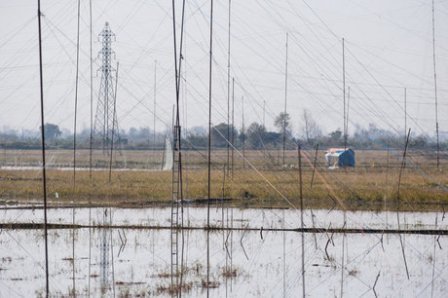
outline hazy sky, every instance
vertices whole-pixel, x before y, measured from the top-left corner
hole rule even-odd
[[[354,131],[355,125],[366,126],[370,123],[401,133],[404,128],[403,92],[407,88],[409,127],[418,132],[434,134],[435,124],[431,4],[431,0],[316,0],[312,1],[272,0],[232,0],[231,51],[231,76],[235,78],[235,124],[239,127],[241,123],[243,96],[246,126],[254,121],[262,122],[264,101],[266,105],[266,127],[273,128],[274,119],[283,109],[285,93],[285,35],[289,32],[289,70],[287,104],[295,133],[301,132],[303,109],[308,109],[326,133],[343,126],[342,75],[342,36],[346,41],[346,66],[347,90],[350,86],[349,133]],[[140,127],[153,127],[155,60],[157,64],[156,100],[157,104],[157,130],[165,130],[171,123],[171,113],[174,102],[174,75],[171,1],[131,0],[93,0],[94,113],[99,89],[100,63],[97,54],[100,48],[97,36],[107,20],[117,39],[112,45],[120,64],[117,104],[119,128]],[[23,0],[8,1],[2,0],[0,6],[0,128],[37,129],[40,121],[37,28],[37,1]],[[73,131],[76,43],[77,0],[42,0],[43,24],[44,88],[46,120]],[[183,127],[206,126],[208,121],[208,68],[210,1],[186,0],[186,8],[184,68],[182,94]],[[214,0],[213,124],[227,120],[227,48],[228,0]],[[440,131],[448,130],[448,0],[436,0],[436,46]],[[89,1],[81,0],[79,114],[78,129],[88,128],[90,124],[89,47]],[[178,9],[183,1],[177,0]]]

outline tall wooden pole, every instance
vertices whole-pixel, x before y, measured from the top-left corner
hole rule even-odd
[[[230,171],[229,172],[230,157],[230,76],[231,58],[230,54],[231,44],[231,0],[229,0],[228,9],[228,41],[227,74],[227,171],[227,175],[229,175]]]
[[[155,150],[156,144],[156,121],[157,115],[156,110],[157,106],[156,103],[157,97],[156,99],[157,93],[157,60],[155,60],[154,63],[154,88],[153,86],[154,91],[153,95],[154,101],[153,106],[154,104],[153,110],[154,114],[153,121],[153,150]]]
[[[45,133],[44,104],[43,81],[42,41],[41,22],[41,7],[40,0],[38,0],[38,27],[39,49],[39,64],[40,86],[40,94],[41,116],[41,122],[42,160],[42,173],[44,208],[44,231],[45,253],[45,269],[46,291],[46,297],[49,297],[49,278],[48,255],[48,238],[47,215],[47,196],[46,173],[46,162],[45,139]]]
[[[343,125],[344,132],[343,130],[344,145],[344,149],[347,149],[347,140],[346,113],[346,85],[345,66],[345,40],[346,39],[342,38],[342,60],[343,74],[342,72],[343,78],[343,106],[344,104],[343,111],[343,116],[344,122],[343,120],[344,126]]]
[[[208,134],[208,155],[207,162],[208,166],[207,187],[208,204],[207,205],[207,227],[211,226],[210,225],[210,209],[211,187],[211,143],[212,137],[211,139],[212,131],[212,73],[213,51],[213,0],[211,0],[210,11],[210,34],[209,39],[210,37],[209,52],[209,111]]]
[[[404,140],[406,143],[407,135],[407,90],[408,89],[404,88],[404,132],[405,132],[404,136]]]
[[[282,148],[283,146],[282,155],[282,162],[283,166],[285,163],[285,159],[286,141],[286,121],[287,105],[287,101],[288,81],[288,33],[286,33],[286,42],[285,49],[286,47],[285,64],[285,77],[284,98],[284,115],[282,126],[282,136],[283,134],[282,143]]]
[[[432,0],[432,21],[433,53],[433,65],[434,87],[435,109],[435,114],[436,136],[436,143],[437,149],[436,147],[437,153],[437,167],[439,170],[440,164],[440,159],[439,154],[440,156],[439,134],[438,111],[438,101],[437,82],[436,61],[436,49],[435,28],[435,7],[434,0]]]
[[[235,112],[234,108],[235,102],[235,80],[236,79],[232,78],[232,125],[231,123],[232,129],[232,134],[231,141],[232,145],[231,158],[232,176],[233,179],[234,171],[234,155],[235,137],[235,122],[234,124]]]
[[[243,163],[243,168],[245,168],[246,160],[245,147],[246,140],[245,123],[244,105],[244,95],[242,98],[242,132],[243,136],[242,141],[242,145]]]
[[[210,30],[209,61],[209,115],[208,148],[208,169],[207,192],[208,196],[207,205],[207,298],[209,297],[210,273],[210,246],[209,239],[210,217],[210,210],[211,188],[211,146],[212,114],[212,73],[213,51],[213,0],[210,0]]]

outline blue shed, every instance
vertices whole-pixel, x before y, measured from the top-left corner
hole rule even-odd
[[[355,165],[355,153],[352,149],[348,148],[347,149],[341,148],[330,148],[330,149],[326,151],[325,157],[327,164],[328,168],[349,167],[354,167]]]

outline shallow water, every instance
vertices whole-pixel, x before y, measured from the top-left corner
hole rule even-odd
[[[448,255],[445,251],[448,245],[448,236],[416,235],[401,235],[410,276],[408,280],[402,254],[399,235],[361,234],[308,234],[304,234],[305,288],[307,297],[318,297],[341,296],[341,286],[345,297],[374,297],[373,287],[379,273],[375,289],[379,297],[430,297],[432,292],[435,297],[443,297],[448,289]],[[49,230],[49,251],[50,287],[52,295],[59,296],[66,295],[72,290],[74,273],[77,294],[87,295],[90,287],[90,296],[100,296],[103,288],[105,296],[113,296],[114,284],[116,296],[137,295],[168,297],[168,293],[160,289],[170,285],[171,255],[169,230],[93,229],[79,229],[74,232],[74,246],[72,230]],[[301,258],[302,254],[301,234],[296,232],[263,232],[262,237],[259,231],[209,232],[198,230],[184,231],[184,283],[191,285],[191,289],[182,294],[186,297],[205,297],[207,292],[201,283],[206,279],[207,263],[206,254],[208,241],[210,256],[210,280],[216,282],[217,288],[208,289],[211,297],[296,297],[302,294]],[[0,234],[0,297],[32,297],[44,294],[45,284],[43,230],[2,230]],[[231,209],[224,212],[224,222],[233,215],[233,226],[268,227],[298,227],[300,220],[299,212],[294,210],[247,210]],[[148,209],[112,209],[113,224],[169,225],[170,208]],[[347,212],[347,225],[353,227],[396,227],[396,213]],[[400,219],[404,228],[435,228],[435,217],[439,218],[437,228],[447,229],[447,219],[436,213],[402,213]],[[2,222],[41,222],[43,210],[15,210],[0,211]],[[343,213],[339,211],[313,210],[315,227],[343,226]],[[206,208],[186,208],[184,214],[185,222],[192,226],[203,226],[205,222]],[[89,211],[93,222],[101,222],[104,208],[75,210],[75,222],[82,224],[89,222]],[[50,209],[49,223],[72,223],[72,209]],[[222,211],[214,206],[211,211],[211,223],[217,225],[222,225]],[[237,272],[235,277],[226,279],[222,274],[227,262]],[[311,209],[305,212],[306,225],[312,226]],[[182,251],[182,234],[179,234],[179,257]],[[103,256],[110,264],[101,265]],[[91,257],[89,279],[89,248]],[[71,261],[74,247],[75,261]],[[227,250],[224,244],[227,239]]]
[[[300,224],[300,210],[286,209],[254,209],[222,208],[218,205],[210,208],[210,222],[212,226],[220,227],[233,219],[233,227],[238,228],[244,227],[257,228],[298,228]],[[160,208],[111,208],[112,219],[113,225],[162,226],[170,226],[170,220],[171,208],[167,207]],[[346,228],[371,228],[376,229],[397,228],[397,212],[349,211],[345,211]],[[104,208],[57,208],[48,210],[48,223],[71,224],[73,220],[73,211],[76,224],[85,225],[90,223],[94,225],[102,222]],[[438,212],[399,212],[401,229],[411,229],[415,228],[422,229],[448,229],[448,216]],[[344,226],[344,212],[337,210],[315,209],[313,210],[304,210],[304,227],[331,228],[340,228]],[[43,222],[43,209],[23,209],[7,208],[0,210],[0,218],[2,223],[16,223]],[[186,206],[183,213],[185,226],[198,227],[204,227],[207,223],[207,208],[190,207]],[[439,220],[436,228],[435,223],[436,216]],[[179,210],[179,217],[182,211]]]

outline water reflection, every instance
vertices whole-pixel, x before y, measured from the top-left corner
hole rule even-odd
[[[343,284],[345,296],[374,295],[373,289],[379,296],[430,296],[432,290],[434,296],[443,296],[447,289],[447,275],[448,256],[439,249],[447,246],[447,236],[405,235],[405,247],[411,279],[407,279],[402,260],[399,235],[362,234],[346,234],[344,256],[342,264],[342,247],[344,239],[342,234],[328,235],[324,233],[314,234],[304,234],[306,285],[307,296],[316,297],[339,295]],[[68,295],[72,288],[72,269],[76,270],[76,292],[80,295],[102,296],[111,296],[114,290],[117,296],[169,296],[174,293],[171,284],[170,230],[96,229],[78,229],[75,239],[75,260],[72,259],[72,241],[70,230],[49,230],[50,274],[51,293],[57,296]],[[231,234],[221,231],[186,230],[184,236],[184,246],[182,266],[182,289],[184,297],[205,297],[208,291],[211,297],[297,297],[301,292],[301,235],[296,232],[248,231],[235,231]],[[3,230],[0,236],[1,263],[0,268],[0,297],[35,296],[44,295],[45,276],[43,266],[44,244],[41,230]],[[207,242],[210,254],[210,267],[207,275]],[[89,262],[89,245],[91,249],[91,258]],[[436,239],[439,244],[434,247]]]

